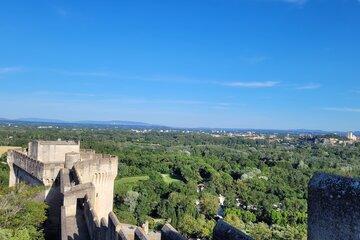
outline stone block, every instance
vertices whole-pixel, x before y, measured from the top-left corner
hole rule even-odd
[[[340,240],[360,239],[360,180],[322,173],[318,173],[314,175],[309,184],[308,211],[308,240],[325,240],[329,239],[336,240]]]

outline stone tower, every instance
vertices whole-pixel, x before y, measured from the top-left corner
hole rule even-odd
[[[97,154],[92,150],[80,150],[80,142],[74,141],[62,141],[33,141],[29,143],[27,151],[23,150],[11,150],[8,154],[8,164],[10,168],[10,173],[9,186],[13,186],[21,181],[31,185],[41,185],[45,187],[43,198],[45,202],[49,205],[48,220],[45,227],[47,238],[52,239],[59,239],[60,234],[69,236],[80,233],[84,236],[88,235],[83,211],[83,207],[86,201],[91,205],[92,214],[99,220],[104,219],[106,221],[113,208],[113,198],[114,180],[117,174],[118,161],[117,157],[108,155]],[[68,225],[64,233],[63,230],[65,224]]]

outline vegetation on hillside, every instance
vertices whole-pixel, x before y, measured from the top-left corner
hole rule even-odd
[[[91,148],[99,152],[115,155],[119,157],[119,173],[115,183],[114,210],[120,221],[139,225],[149,220],[151,228],[158,228],[167,221],[187,236],[210,240],[212,229],[215,224],[215,215],[219,214],[232,224],[257,239],[306,239],[307,205],[307,183],[315,171],[324,171],[349,176],[359,176],[360,145],[330,146],[318,143],[312,139],[296,137],[292,140],[284,140],[271,142],[264,140],[247,140],[240,137],[231,137],[225,136],[213,137],[209,134],[189,133],[163,133],[157,132],[139,133],[115,129],[106,129],[102,130],[62,128],[56,129],[37,129],[33,127],[1,127],[0,132],[0,145],[25,146],[30,139],[52,140],[57,139],[81,139],[82,148]],[[224,206],[219,206],[220,195],[225,197]]]
[[[8,182],[9,170],[5,162],[5,155],[0,158],[0,240],[40,240],[44,239],[44,236],[42,228],[42,224],[46,219],[45,213],[46,209],[46,205],[42,202],[36,199],[36,195],[43,189],[39,188],[30,187],[24,184],[21,184],[13,188],[8,188]]]

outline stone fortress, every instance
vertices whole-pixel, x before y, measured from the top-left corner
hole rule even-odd
[[[45,224],[46,239],[53,240],[185,240],[187,239],[176,231],[169,223],[164,226],[159,234],[149,234],[146,225],[142,228],[120,223],[113,211],[113,202],[114,180],[117,175],[118,163],[118,158],[114,156],[98,154],[91,150],[80,149],[80,142],[74,141],[33,141],[29,143],[27,150],[19,149],[9,150],[7,159],[10,170],[10,177],[9,184],[11,188],[21,181],[31,185],[44,187],[43,200],[49,205],[48,214],[48,219]],[[360,180],[353,179],[324,174],[316,174],[309,183],[308,212],[309,216],[308,231],[308,239],[312,240],[339,239],[360,239]],[[213,232],[213,240],[250,240],[251,238],[222,220],[218,220]]]

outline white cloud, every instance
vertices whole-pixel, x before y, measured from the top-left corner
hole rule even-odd
[[[280,82],[272,81],[266,81],[264,82],[236,82],[224,83],[223,85],[231,87],[246,88],[269,88],[276,87],[279,83]]]
[[[354,108],[344,107],[340,108],[336,107],[327,107],[329,108],[324,108],[324,110],[330,111],[345,112],[353,112],[360,113],[360,108]]]
[[[308,83],[310,84],[301,85],[303,86],[299,86],[295,89],[300,90],[312,90],[320,88],[323,85],[316,83]]]
[[[18,67],[2,67],[4,68],[0,68],[0,74],[10,73],[14,72],[18,72],[22,71],[22,69]]]

